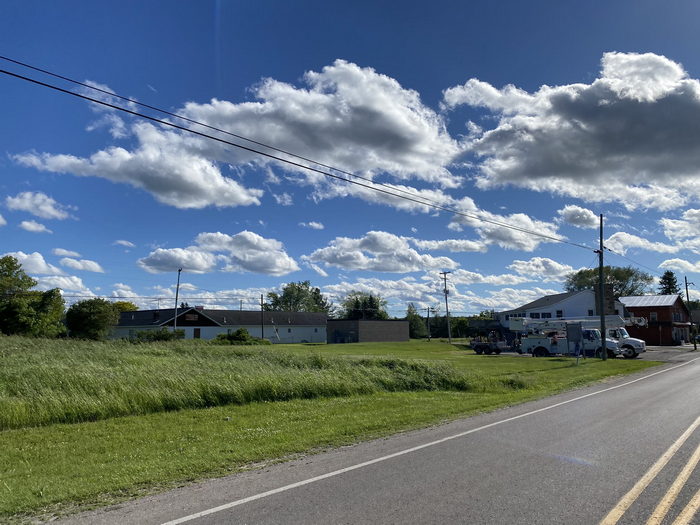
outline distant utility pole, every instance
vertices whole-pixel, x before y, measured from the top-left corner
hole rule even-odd
[[[693,341],[694,351],[697,351],[697,344],[695,331],[692,316],[692,312],[690,309],[690,302],[688,286],[691,285],[696,285],[693,283],[689,283],[686,276],[684,277],[685,281],[686,297],[688,306],[688,310],[691,317],[691,337]]]
[[[600,214],[600,229],[599,248],[598,252],[599,258],[599,299],[598,303],[601,327],[601,360],[607,360],[606,335],[605,315],[604,280],[604,262],[603,229],[603,214]]]
[[[173,328],[173,332],[175,332],[177,325],[178,300],[179,296],[180,275],[182,271],[182,268],[178,268],[178,272],[176,289],[175,306],[175,310]]]
[[[429,343],[431,339],[431,337],[430,314],[432,309],[433,314],[435,311],[432,307],[428,307],[421,310],[426,310],[427,314],[427,337]]]
[[[240,304],[239,311],[242,311],[243,301],[244,300],[240,299]]]
[[[444,282],[444,290],[446,310],[446,315],[448,335],[448,341],[450,344],[452,343],[451,338],[451,330],[449,314],[448,297],[449,291],[447,285],[447,275],[452,271],[446,271],[444,272],[440,272],[440,274],[443,278]]]
[[[264,309],[263,294],[261,294],[260,297],[260,302],[261,322],[261,339],[264,338]]]

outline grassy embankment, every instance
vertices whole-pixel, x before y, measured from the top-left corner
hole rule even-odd
[[[611,376],[641,370],[652,362],[590,359],[577,366],[569,359],[536,359],[506,356],[477,356],[441,342],[270,347],[222,347],[193,342],[141,345],[118,342],[101,343],[38,340],[0,337],[0,506],[0,520],[16,515],[67,509],[72,505],[110,502],[195,479],[239,470],[255,463],[426,425],[539,397]]]

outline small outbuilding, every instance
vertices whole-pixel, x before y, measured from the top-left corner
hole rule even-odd
[[[398,342],[409,341],[409,323],[405,320],[373,320],[329,319],[327,322],[327,344],[347,343],[370,342]]]
[[[690,313],[686,305],[679,295],[657,295],[620,297],[620,301],[625,307],[629,314],[636,317],[643,317],[647,319],[647,327],[631,326],[627,328],[630,336],[642,339],[649,345],[675,345],[690,341],[690,332],[691,322]]]

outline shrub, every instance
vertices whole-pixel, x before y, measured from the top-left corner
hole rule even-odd
[[[212,341],[217,344],[246,345],[267,345],[271,344],[269,340],[251,336],[245,328],[240,328],[232,333],[222,333],[217,335],[217,337]]]
[[[164,327],[159,330],[146,330],[137,332],[133,341],[136,343],[143,343],[163,341],[171,341],[185,338],[185,330],[178,330],[172,331]]]

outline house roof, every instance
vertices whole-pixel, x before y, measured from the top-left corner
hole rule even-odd
[[[660,307],[673,306],[679,298],[679,294],[674,294],[672,295],[657,295],[635,296],[620,297],[619,300],[626,308],[635,307]]]
[[[177,310],[178,324],[183,315],[195,312],[202,315],[221,326],[242,326],[261,325],[261,311],[222,310],[187,307]],[[121,313],[118,326],[123,327],[150,326],[161,326],[171,323],[175,313],[175,309],[159,309],[155,310],[144,310]],[[327,320],[327,314],[312,312],[289,312],[267,311],[263,313],[262,322],[266,325],[325,325]]]
[[[581,290],[583,291],[567,292],[559,294],[548,295],[519,307],[511,310],[499,312],[503,314],[508,314],[512,312],[521,312],[519,311],[548,307],[581,293],[588,292],[588,290]]]

